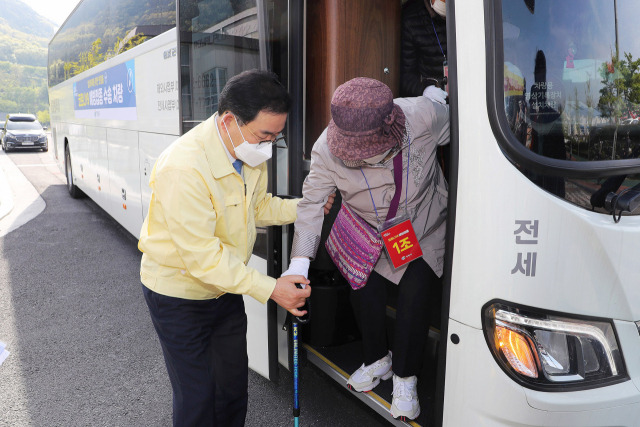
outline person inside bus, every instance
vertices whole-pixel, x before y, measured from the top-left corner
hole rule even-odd
[[[161,345],[173,391],[173,426],[244,426],[248,399],[247,319],[242,295],[248,295],[263,303],[271,299],[296,316],[303,316],[307,311],[300,311],[311,291],[310,287],[298,290],[296,283],[309,284],[307,278],[297,275],[275,279],[261,273],[247,265],[256,239],[256,226],[287,224],[295,221],[297,200],[284,200],[267,194],[267,161],[271,156],[273,142],[278,140],[285,124],[290,106],[290,96],[274,74],[266,71],[250,70],[230,78],[220,95],[218,112],[171,144],[158,158],[150,178],[152,193],[148,214],[142,227],[138,248],[143,252],[140,272],[144,295]],[[327,200],[330,209],[331,196]]]
[[[401,35],[401,54],[400,83],[401,87],[400,96],[407,97],[422,95],[425,89],[432,85],[445,89],[444,70],[447,62],[446,5],[444,0],[408,0],[403,6],[402,10]]]
[[[428,332],[429,301],[443,271],[448,188],[436,158],[436,148],[449,142],[449,113],[447,105],[423,96],[393,99],[392,91],[381,81],[360,77],[348,81],[337,88],[331,100],[331,121],[313,146],[310,171],[303,185],[303,198],[299,204],[289,269],[283,275],[307,276],[309,265],[319,247],[323,222],[323,204],[327,196],[339,190],[342,196],[342,202],[373,228],[381,224],[391,207],[398,188],[397,217],[407,213],[423,255],[395,269],[384,249],[364,286],[350,292],[361,332],[364,358],[362,366],[351,375],[347,384],[357,392],[371,391],[382,379],[393,377],[393,397],[391,413],[394,418],[415,419],[420,412],[417,390],[417,376],[421,369]],[[394,341],[390,349],[385,332],[387,284],[399,285]]]
[[[432,97],[437,96],[448,97],[448,93],[432,90],[435,88],[446,89],[447,45],[446,20],[446,0],[409,0],[402,7],[401,30],[400,97],[410,97],[423,95]],[[446,166],[450,160],[450,150],[449,145],[438,149],[438,156],[447,180],[449,179],[449,170]]]
[[[531,125],[531,150],[543,156],[563,160],[567,160],[562,114],[563,100],[562,96],[563,92],[558,79],[548,75],[546,54],[541,50],[536,51],[534,70],[534,82],[530,89],[529,104],[529,114]],[[542,188],[562,198],[565,198],[565,179],[561,177],[541,175],[527,172],[531,180]]]

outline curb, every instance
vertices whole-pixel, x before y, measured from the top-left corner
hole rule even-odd
[[[25,224],[40,214],[45,209],[46,204],[37,191],[22,173],[18,167],[11,161],[3,150],[0,154],[0,237],[5,235]]]
[[[3,165],[4,165],[4,162],[0,162],[0,219],[4,218],[7,215],[11,212],[14,206],[13,197],[13,193],[6,176]],[[6,158],[6,155],[3,150],[1,156]]]

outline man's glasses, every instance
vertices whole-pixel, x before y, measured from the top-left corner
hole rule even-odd
[[[255,134],[249,126],[245,125],[251,134],[258,140],[258,144],[265,144],[270,143],[274,144],[277,148],[287,148],[286,138],[284,132],[281,132],[277,134],[272,134],[271,139],[266,139],[262,138]],[[281,141],[284,146],[278,146]]]

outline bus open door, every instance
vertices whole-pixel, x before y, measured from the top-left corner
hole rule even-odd
[[[627,118],[637,113],[639,107],[634,84],[640,47],[630,21],[635,6],[630,2],[522,1],[447,2],[451,145],[447,266],[443,282],[442,321],[433,329],[425,356],[426,371],[422,373],[421,405],[426,409],[414,424],[455,426],[480,425],[575,426],[634,425],[640,412],[639,351],[640,278],[632,260],[640,250],[639,232],[640,133]],[[307,358],[343,385],[358,364],[358,330],[343,309],[349,305],[336,283],[342,280],[320,259],[314,296],[317,323],[305,331]],[[355,395],[393,423],[388,413],[390,392],[382,383],[371,393]],[[315,15],[307,15],[309,29],[318,15],[323,23],[331,10],[347,16],[359,8],[331,1],[314,3]],[[360,21],[377,23],[363,37],[375,40],[375,31],[386,27],[372,18],[380,4],[373,2]],[[306,67],[307,98],[324,78],[317,67]],[[351,78],[339,61],[328,67],[328,75],[339,75],[338,84]],[[380,70],[384,69],[381,53],[368,57]],[[383,79],[362,67],[360,75]],[[390,300],[388,311],[389,322],[393,324],[394,310]],[[307,43],[307,58],[313,58],[313,44]],[[328,107],[331,90],[318,108]],[[310,148],[314,141],[307,136],[305,147]],[[330,35],[333,26],[323,26]]]

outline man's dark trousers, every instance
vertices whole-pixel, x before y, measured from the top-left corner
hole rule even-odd
[[[160,341],[173,390],[173,423],[175,427],[226,426],[243,426],[246,417],[248,398],[248,363],[246,338],[247,320],[242,295],[226,294],[217,299],[205,300],[190,300],[165,296],[152,291],[143,285],[143,292],[149,308],[152,320]]]

